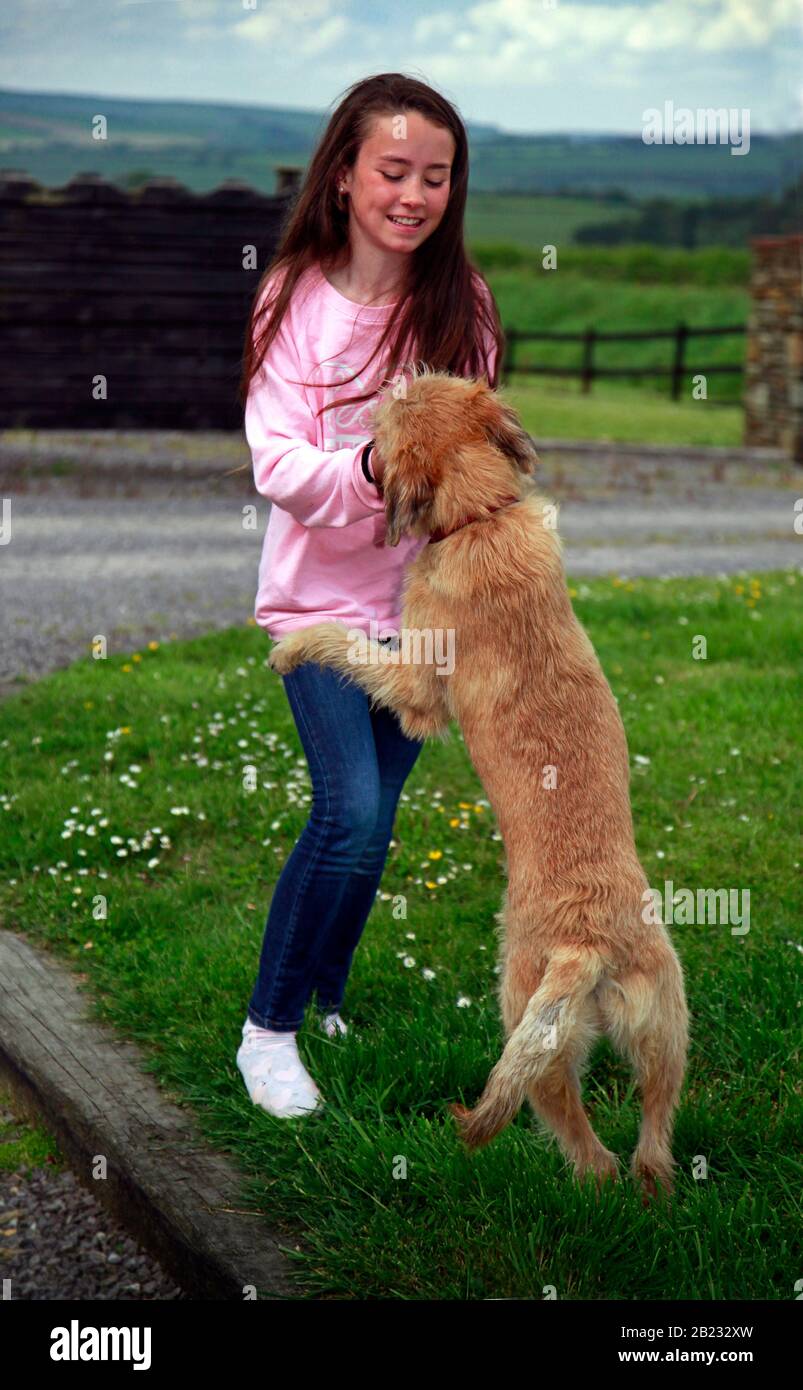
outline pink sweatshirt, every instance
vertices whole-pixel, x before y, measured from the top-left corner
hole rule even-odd
[[[381,636],[401,631],[401,590],[405,569],[427,543],[426,538],[403,537],[396,548],[384,546],[385,521],[383,497],[362,473],[362,448],[373,435],[372,420],[388,365],[386,349],[373,360],[367,373],[348,380],[369,357],[396,305],[364,307],[340,295],[315,265],[298,282],[281,327],[251,385],[245,409],[245,434],[251,451],[256,490],[272,502],[261,556],[255,612],[256,621],[275,639],[319,621],[339,621],[351,628]],[[370,390],[375,394],[365,402],[336,407],[315,418],[315,413],[325,402]],[[491,371],[495,363],[495,345],[487,339]],[[262,296],[270,294],[276,278],[272,277]]]

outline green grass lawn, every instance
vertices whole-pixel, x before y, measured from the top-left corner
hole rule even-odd
[[[6,1110],[13,1117],[5,1121],[0,1120],[0,1172],[19,1172],[26,1176],[35,1168],[50,1166],[55,1171],[60,1171],[65,1165],[65,1159],[56,1140],[42,1124],[32,1119],[6,1082],[0,1079],[0,1109]]]
[[[735,936],[727,923],[672,926],[686,977],[692,1023],[690,1064],[676,1128],[676,1204],[645,1208],[629,1179],[600,1197],[579,1184],[528,1108],[491,1145],[470,1157],[462,1151],[445,1107],[450,1100],[476,1101],[501,1048],[493,916],[502,902],[504,857],[494,819],[456,727],[449,743],[427,743],[404,789],[383,884],[355,960],[343,1010],[353,1032],[335,1043],[304,1025],[299,1046],[328,1103],[320,1115],[280,1122],[250,1104],[235,1062],[272,887],[308,816],[311,784],[281,681],[265,666],[266,636],[252,625],[94,662],[89,656],[0,705],[0,816],[3,822],[0,919],[87,974],[99,1014],[143,1046],[158,1081],[192,1105],[207,1136],[237,1157],[245,1173],[242,1197],[280,1234],[296,1272],[299,1297],[435,1299],[536,1298],[554,1284],[559,1299],[790,1299],[800,1272],[797,1078],[799,1074],[799,753],[801,576],[793,571],[752,578],[586,582],[572,587],[572,596],[619,701],[629,740],[636,844],[652,887],[750,889],[751,930]],[[594,1127],[626,1166],[635,1143],[640,1110],[629,1070],[603,1039],[594,1052],[584,1091]],[[243,766],[257,766],[258,791],[243,790]],[[707,637],[707,661],[691,659],[692,639]],[[92,915],[98,894],[106,900],[106,919]]]
[[[583,395],[578,382],[564,380],[558,384],[547,378],[514,374],[502,389],[538,446],[539,439],[590,440],[676,446],[742,447],[744,443],[744,415],[740,405],[712,405],[703,401],[673,401],[664,393],[608,381],[594,384],[593,392]]]

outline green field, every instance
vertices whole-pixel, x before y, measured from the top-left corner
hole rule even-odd
[[[466,240],[473,249],[498,243],[530,253],[533,249],[549,243],[565,247],[572,242],[575,230],[590,222],[619,221],[632,211],[628,207],[595,199],[578,197],[519,196],[478,192],[472,192],[468,199],[465,222]]]
[[[591,440],[692,447],[739,447],[743,445],[743,412],[740,405],[710,405],[705,402],[683,401],[673,402],[657,388],[652,391],[609,382],[596,383],[592,392],[584,396],[576,381],[553,382],[546,378],[514,375],[503,391],[538,446],[539,440]]]
[[[682,396],[673,403],[669,370],[673,361],[674,339],[597,343],[594,355],[595,368],[657,368],[654,376],[595,379],[590,394],[580,394],[581,342],[516,341],[512,358],[516,365],[572,368],[577,377],[511,374],[512,397],[528,429],[536,436],[722,446],[743,443],[742,372],[706,376],[706,399],[694,399],[695,378],[712,366],[744,366],[745,335],[688,338]],[[517,265],[499,264],[501,257],[490,248],[475,257],[493,291],[506,334],[539,332],[583,333],[592,327],[599,333],[674,330],[681,321],[691,328],[746,325],[750,297],[744,282],[746,263],[740,253],[686,253],[640,248],[559,253],[557,269],[543,269],[540,260],[529,256]]]
[[[600,1197],[579,1184],[527,1109],[486,1149],[471,1157],[462,1151],[445,1107],[451,1099],[474,1103],[501,1048],[493,924],[504,886],[504,853],[491,811],[456,728],[449,743],[427,743],[404,789],[382,887],[357,953],[343,1010],[353,1032],[336,1043],[305,1026],[300,1048],[328,1103],[320,1115],[279,1122],[250,1104],[235,1062],[272,887],[308,816],[309,775],[281,683],[265,666],[266,637],[250,626],[98,661],[84,660],[33,685],[0,705],[1,921],[85,973],[99,1013],[144,1048],[157,1079],[194,1106],[202,1130],[243,1164],[243,1196],[283,1238],[301,1297],[420,1299],[540,1298],[551,1283],[560,1299],[790,1299],[799,1275],[800,1165],[794,1154],[799,1128],[799,841],[800,575],[791,571],[728,580],[601,580],[571,586],[572,597],[620,703],[629,743],[636,842],[651,887],[750,889],[753,923],[745,936],[711,923],[671,927],[686,977],[692,1023],[690,1063],[676,1128],[677,1192],[674,1205],[645,1208],[629,1179]],[[593,1056],[584,1091],[594,1127],[626,1165],[635,1143],[639,1111],[630,1071],[603,1040]],[[707,635],[708,660],[691,660],[691,634]],[[257,766],[259,791],[243,790],[243,764]],[[107,917],[92,916],[97,894],[106,899]],[[394,917],[392,897],[405,898],[406,917]]]

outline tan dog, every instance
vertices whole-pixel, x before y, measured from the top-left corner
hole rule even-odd
[[[593,1041],[604,1031],[635,1069],[643,1100],[643,1122],[631,1167],[647,1198],[673,1186],[672,1126],[686,1062],[688,1019],[681,967],[664,926],[654,921],[648,884],[635,850],[630,802],[628,749],[618,707],[585,631],[571,608],[552,508],[527,476],[538,458],[515,413],[486,383],[427,371],[412,375],[405,398],[385,398],[375,413],[376,446],[385,463],[384,485],[388,544],[396,545],[404,531],[431,538],[404,575],[402,646],[396,653],[364,639],[370,662],[355,661],[350,630],[340,623],[322,622],[280,640],[268,660],[281,675],[310,660],[352,676],[373,702],[394,710],[409,737],[445,736],[455,718],[497,819],[506,852],[508,884],[497,924],[500,942],[500,1001],[507,1043],[474,1110],[451,1106],[470,1149],[486,1143],[514,1117],[526,1097],[553,1132],[577,1173],[617,1178],[617,1158],[599,1142],[583,1107],[579,1079]],[[453,674],[443,676],[434,661],[411,660],[411,637],[439,629],[455,631]]]

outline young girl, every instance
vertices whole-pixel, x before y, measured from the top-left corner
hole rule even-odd
[[[272,639],[328,619],[382,638],[384,628],[399,633],[403,571],[427,541],[406,536],[396,548],[385,548],[383,465],[369,436],[380,390],[413,359],[455,374],[486,377],[496,387],[496,364],[504,339],[491,291],[467,259],[462,236],[468,176],[467,138],[462,121],[452,105],[426,85],[399,74],[383,74],[354,85],[334,113],[307,172],[275,257],[259,284],[248,329],[241,396],[256,488],[272,503],[260,568],[255,617]],[[391,711],[371,708],[362,690],[330,669],[306,662],[282,679],[310,770],[314,800],[309,820],[283,868],[270,904],[256,984],[249,1004],[237,1061],[251,1099],[278,1118],[301,1115],[323,1102],[298,1053],[295,1036],[314,992],[320,1022],[329,1036],[348,1031],[339,1013],[353,955],[376,897],[389,847],[398,799],[423,744],[406,738]],[[343,397],[342,386],[354,380],[359,394]],[[263,316],[266,323],[258,345],[253,331]]]

